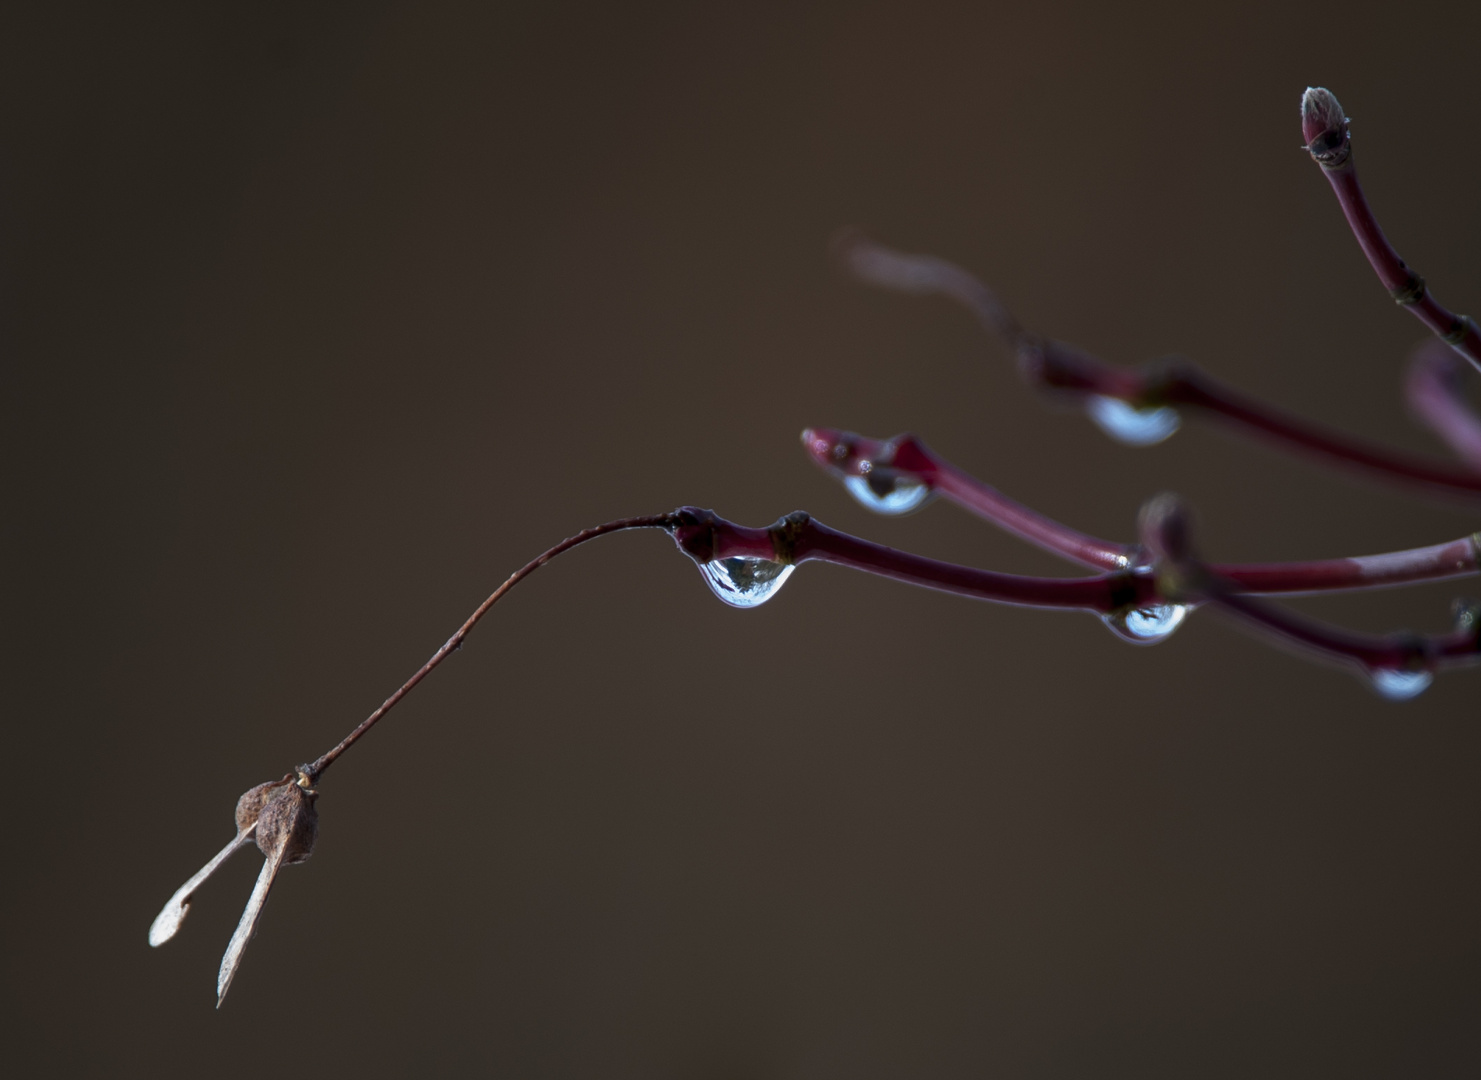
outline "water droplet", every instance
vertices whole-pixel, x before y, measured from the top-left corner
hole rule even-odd
[[[1177,411],[1170,407],[1137,408],[1117,398],[1097,395],[1089,398],[1086,404],[1086,411],[1093,421],[1109,436],[1129,445],[1148,446],[1161,442],[1176,432],[1180,425],[1180,417]]]
[[[1171,635],[1183,622],[1189,610],[1186,605],[1160,605],[1135,608],[1130,608],[1102,617],[1103,622],[1117,636],[1134,644],[1145,645],[1157,644]]]
[[[1434,677],[1431,671],[1420,669],[1374,668],[1369,671],[1369,676],[1375,690],[1386,699],[1393,701],[1404,701],[1416,697],[1430,686]]]
[[[729,605],[741,608],[758,607],[776,593],[796,567],[760,558],[746,556],[713,560],[700,566],[701,571],[714,594]]]
[[[864,476],[853,475],[844,477],[844,485],[853,497],[865,508],[883,515],[897,516],[910,513],[922,506],[933,493],[927,484],[876,466]]]

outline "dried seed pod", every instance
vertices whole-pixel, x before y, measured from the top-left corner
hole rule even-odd
[[[310,855],[317,835],[316,791],[311,786],[307,772],[299,769],[295,780],[267,793],[257,818],[256,844],[265,855],[272,856],[279,853],[283,864],[303,863]],[[246,793],[251,796],[257,789]]]
[[[302,862],[310,856],[317,834],[316,791],[313,787],[311,772],[307,766],[300,766],[290,778],[277,784],[260,786],[268,789],[256,817],[255,842],[266,858],[246,907],[224,955],[218,975],[218,1009],[228,991],[252,935],[278,871],[283,865]],[[243,798],[246,812],[251,813],[252,803],[247,797],[256,798],[261,788],[250,790]]]
[[[279,780],[267,782],[252,787],[239,798],[235,810],[236,836],[209,862],[181,886],[165,905],[150,927],[149,940],[151,946],[159,946],[176,934],[188,911],[193,894],[232,854],[248,842],[264,805],[272,797],[274,790],[294,784],[294,776],[290,775]]]
[[[262,808],[273,794],[273,790],[291,781],[289,777],[278,780],[270,781],[254,786],[243,793],[236,804],[235,821],[239,834],[247,832],[256,824]]]

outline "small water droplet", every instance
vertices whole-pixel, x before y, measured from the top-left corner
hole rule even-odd
[[[1434,677],[1432,672],[1421,669],[1375,668],[1369,671],[1369,676],[1375,690],[1386,699],[1393,701],[1404,701],[1416,697],[1430,686]]]
[[[907,514],[921,507],[933,493],[927,484],[876,466],[863,476],[853,475],[844,477],[844,485],[851,495],[865,508],[883,515],[897,516]]]
[[[1144,607],[1127,609],[1102,617],[1103,622],[1117,636],[1134,644],[1145,645],[1157,644],[1169,637],[1183,622],[1189,610],[1187,606],[1176,604],[1160,604]]]
[[[1148,446],[1161,442],[1176,432],[1180,425],[1180,416],[1174,408],[1163,406],[1148,408],[1137,408],[1119,399],[1106,396],[1097,395],[1089,398],[1086,404],[1086,411],[1093,421],[1109,436],[1129,445]]]
[[[796,567],[760,558],[747,556],[713,560],[699,567],[714,594],[729,605],[741,608],[755,607],[763,603],[776,593]]]

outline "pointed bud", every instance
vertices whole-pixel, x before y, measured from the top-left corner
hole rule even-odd
[[[1323,168],[1334,169],[1346,164],[1350,156],[1349,121],[1337,99],[1328,89],[1309,86],[1303,95],[1301,104],[1303,137],[1306,149]]]

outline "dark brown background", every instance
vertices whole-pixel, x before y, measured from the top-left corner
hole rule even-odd
[[[695,502],[752,525],[804,507],[831,524],[932,555],[1021,572],[1071,572],[942,504],[904,522],[870,517],[804,459],[796,433],[812,422],[886,435],[908,428],[1004,490],[1084,528],[1126,538],[1144,498],[1174,488],[1198,505],[1205,550],[1219,558],[1321,557],[1429,543],[1474,529],[1474,509],[1428,506],[1191,424],[1163,448],[1127,450],[1021,388],[1005,355],[947,302],[896,297],[844,281],[824,254],[836,226],[861,222],[886,241],[955,258],[997,283],[1030,325],[1127,363],[1178,350],[1243,388],[1345,428],[1434,451],[1397,396],[1403,355],[1421,332],[1385,299],[1300,143],[1296,103],[1308,82],[1331,85],[1353,117],[1367,185],[1390,234],[1445,301],[1481,308],[1473,6],[1250,7],[915,4],[729,5],[64,5],[6,16],[0,52],[5,441],[3,1061],[87,1075],[406,1075],[783,1077],[1475,1075],[1481,1066],[1476,674],[1454,674],[1410,706],[1385,704],[1350,676],[1273,651],[1203,614],[1158,649],[1128,648],[1089,618],[995,608],[812,565],[761,611],[724,609],[661,534],[624,535],[579,552],[517,591],[461,653],[325,780],[315,859],[283,875],[225,1009],[212,1011],[215,969],[260,861],[244,854],[204,890],[177,941],[151,952],[144,931],[168,894],[228,838],[235,795],[328,747],[422,661],[505,574],[551,542],[593,522]],[[1372,629],[1445,626],[1450,588],[1308,607]]]

